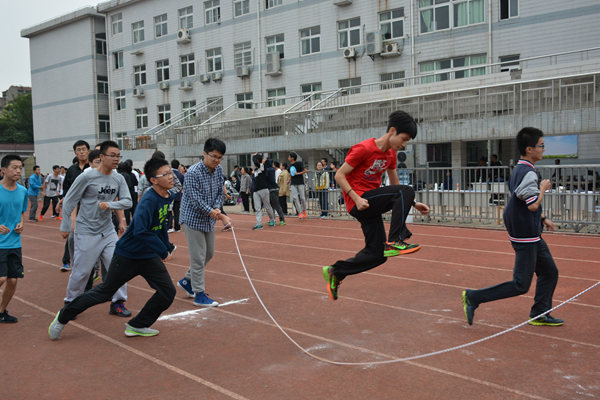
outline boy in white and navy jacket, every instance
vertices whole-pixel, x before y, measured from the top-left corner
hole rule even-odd
[[[538,184],[538,175],[534,165],[541,160],[545,149],[542,131],[536,128],[526,127],[517,133],[516,142],[521,157],[511,176],[509,187],[511,196],[504,213],[504,220],[511,243],[516,253],[513,280],[483,289],[463,291],[462,297],[464,313],[469,325],[473,324],[474,311],[482,303],[513,297],[527,293],[531,285],[534,273],[538,276],[533,306],[530,312],[530,325],[539,325],[560,326],[565,322],[548,314],[536,319],[532,319],[552,309],[552,299],[558,280],[558,270],[546,242],[542,239],[541,234],[544,226],[553,231],[556,227],[551,221],[543,216],[541,204],[545,191],[551,189],[551,182],[547,179]]]

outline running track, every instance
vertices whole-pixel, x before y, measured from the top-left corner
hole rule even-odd
[[[564,327],[526,327],[475,346],[415,361],[381,365],[335,366],[311,359],[290,343],[268,319],[245,277],[231,233],[217,232],[216,253],[207,270],[207,292],[217,301],[231,304],[214,309],[197,310],[179,288],[173,305],[154,326],[161,334],[151,338],[128,338],[123,333],[126,320],[108,314],[108,304],[89,309],[66,327],[58,341],[50,341],[46,331],[63,300],[69,273],[59,272],[64,243],[58,231],[57,220],[26,225],[23,235],[25,275],[8,310],[20,319],[17,325],[0,325],[2,342],[1,399],[130,399],[403,399],[585,399],[600,398],[600,287],[591,291],[552,313],[566,320]],[[368,362],[394,359],[437,351],[486,337],[527,320],[534,287],[525,296],[482,305],[476,312],[474,326],[466,325],[460,299],[462,289],[488,286],[510,279],[514,254],[504,231],[412,225],[413,243],[423,244],[420,253],[396,258],[365,274],[348,277],[340,287],[338,302],[328,298],[320,268],[340,258],[348,258],[361,248],[364,240],[357,222],[290,218],[287,226],[251,231],[255,218],[250,215],[233,215],[241,252],[258,292],[274,317],[302,347],[321,357],[342,362]],[[554,298],[555,305],[600,281],[600,238],[545,234],[561,274]],[[168,267],[174,282],[182,277],[189,263],[184,232],[170,235],[178,249]],[[152,292],[144,280],[137,277],[129,286],[128,308],[137,313]]]

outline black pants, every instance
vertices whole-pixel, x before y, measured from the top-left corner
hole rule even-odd
[[[167,228],[169,229],[173,229],[173,227],[176,231],[180,231],[181,229],[179,221],[180,215],[180,211],[181,201],[174,201],[173,204],[173,210],[168,213]]]
[[[68,264],[70,264],[71,260],[70,259],[70,253],[69,249],[68,240],[66,240],[65,243],[65,247],[63,255],[62,260],[63,265]]]
[[[57,216],[59,215],[56,210],[56,206],[58,202],[58,196],[54,196],[50,197],[48,196],[44,196],[44,200],[43,207],[40,214],[41,216],[45,215],[45,213],[49,207],[51,201],[52,203],[52,214],[53,216]]]
[[[537,276],[537,281],[533,307],[530,312],[530,317],[538,316],[552,308],[552,298],[558,281],[559,273],[553,258],[545,241],[541,238],[539,242],[531,243],[511,243],[515,252],[515,263],[513,273],[513,280],[479,290],[467,290],[467,296],[473,306],[477,307],[479,304],[526,294],[531,286],[534,272]]]
[[[252,209],[255,214],[257,211],[255,205],[253,194],[255,192],[250,192],[249,195],[250,201],[251,199]]]
[[[93,306],[110,301],[120,287],[140,274],[156,292],[147,302],[138,315],[128,322],[130,326],[138,328],[150,327],[158,318],[162,312],[169,308],[175,297],[176,291],[166,267],[159,257],[148,259],[130,259],[114,254],[105,280],[93,289],[80,295],[60,311],[59,322],[65,324],[84,311]]]
[[[284,221],[285,220],[285,216],[282,208],[279,202],[278,191],[279,190],[271,191],[270,189],[269,194],[270,204],[275,212],[278,214],[280,221]]]
[[[279,196],[279,202],[283,212],[286,216],[288,214],[287,205],[287,196]]]
[[[379,188],[364,193],[361,197],[368,200],[369,208],[359,211],[355,205],[349,213],[360,222],[365,239],[365,247],[352,258],[338,261],[333,265],[333,273],[340,281],[349,275],[357,274],[374,268],[386,262],[387,258],[383,256],[386,239],[386,234],[382,217],[383,213],[392,210],[392,217],[388,240],[392,242],[408,239],[412,234],[407,228],[405,222],[413,203],[415,195],[412,186],[394,185]]]
[[[241,200],[242,198],[243,211],[248,212],[249,212],[249,195],[245,192],[240,192]]]

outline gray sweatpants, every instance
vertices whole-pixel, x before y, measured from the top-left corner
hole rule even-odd
[[[108,269],[111,263],[118,237],[115,231],[111,230],[103,234],[93,235],[86,235],[74,234],[74,252],[72,270],[69,279],[65,301],[70,302],[84,292],[88,280],[91,272],[98,259],[101,258],[104,264]],[[118,300],[127,301],[127,288],[125,283],[113,296],[113,302]]]
[[[273,210],[270,203],[270,197],[268,189],[262,189],[253,193],[255,206],[257,211],[256,216],[256,225],[262,225],[262,207],[264,206],[267,212],[270,221],[275,221],[275,216]]]
[[[181,224],[187,239],[189,256],[190,256],[190,267],[184,277],[191,282],[192,291],[197,294],[205,291],[205,278],[204,269],[207,264],[212,258],[214,254],[215,240],[215,230],[208,232],[199,231],[191,228],[186,224]]]
[[[302,212],[307,210],[307,208],[304,189],[304,185],[290,185],[291,196],[294,204],[298,213]]]
[[[38,207],[38,201],[37,196],[35,196],[29,195],[28,197],[30,205],[30,207],[29,220],[33,220],[36,219],[36,214]]]

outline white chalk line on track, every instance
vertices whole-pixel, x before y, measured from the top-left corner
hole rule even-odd
[[[287,338],[297,347],[303,352],[309,356],[317,360],[331,364],[352,366],[385,364],[408,361],[434,356],[461,349],[475,345],[502,335],[517,329],[529,323],[529,320],[523,322],[510,328],[505,330],[481,339],[464,344],[446,349],[419,355],[414,356],[383,361],[361,362],[340,362],[323,358],[315,355],[306,350],[302,347],[289,336],[285,330],[281,327],[270,313],[264,304],[253,283],[247,270],[237,242],[235,232],[235,228],[232,228],[232,233],[240,260],[249,282],[253,290],[264,310],[272,321]],[[599,285],[600,285],[600,280],[597,283],[551,309],[541,314],[533,319],[537,319],[553,311]]]
[[[208,308],[203,308],[176,313],[175,314],[163,315],[157,319],[159,321],[170,320],[183,319],[199,314],[206,311],[210,309],[210,307],[206,307]],[[224,307],[232,304],[236,304],[245,302],[249,300],[249,298],[245,298],[247,299],[236,300],[223,303],[219,304],[218,307]]]

